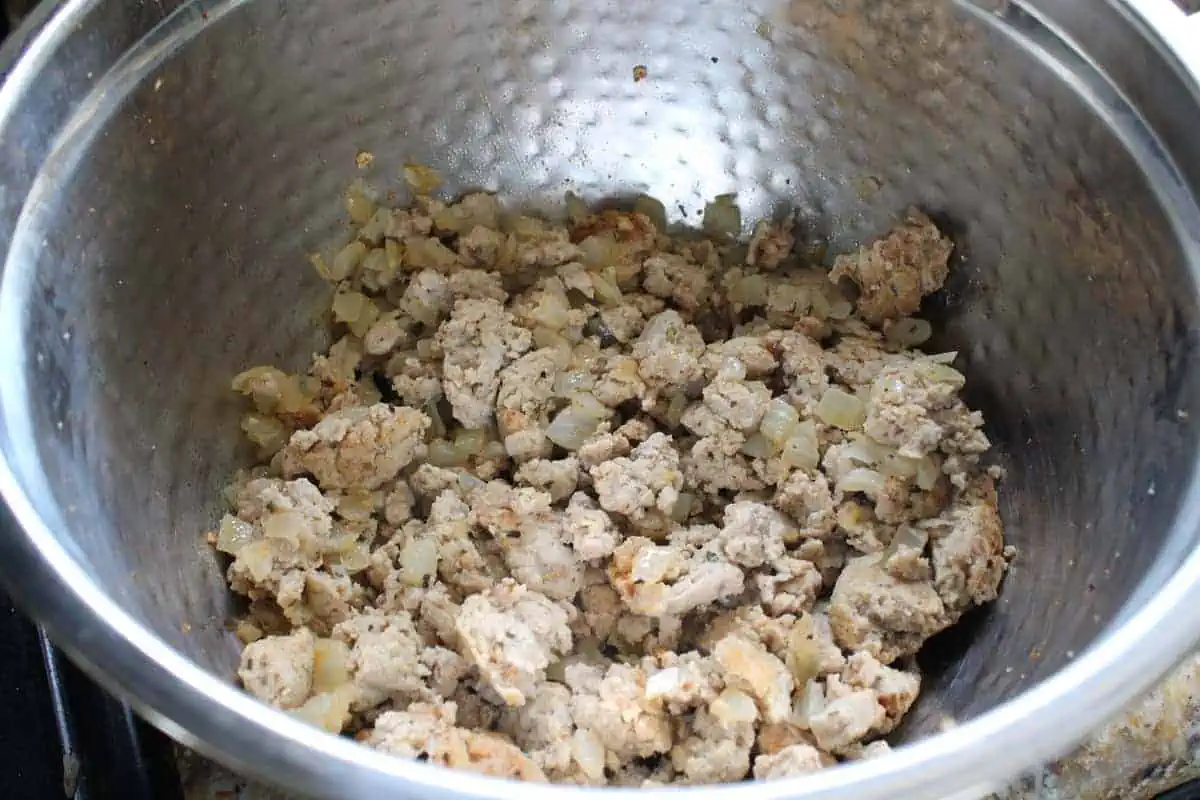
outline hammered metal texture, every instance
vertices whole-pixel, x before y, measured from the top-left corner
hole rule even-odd
[[[453,179],[452,190],[481,186],[533,207],[554,208],[567,188],[593,201],[647,192],[663,200],[676,223],[695,222],[707,198],[735,191],[747,218],[800,208],[809,232],[842,250],[887,227],[911,203],[927,209],[955,237],[958,261],[950,287],[928,308],[943,330],[938,345],[961,352],[972,403],[983,410],[1009,476],[1001,494],[1009,539],[1020,551],[999,601],[926,649],[926,692],[904,735],[928,734],[948,715],[963,720],[1012,697],[1083,650],[1155,572],[1192,544],[1165,539],[1195,458],[1200,386],[1194,367],[1196,292],[1176,234],[1140,167],[1091,98],[1029,53],[1020,13],[979,23],[980,14],[916,0],[695,0],[689,3],[449,0],[260,0],[184,10],[199,35],[144,49],[145,58],[170,53],[121,100],[119,80],[104,97],[116,111],[83,124],[25,222],[19,250],[28,258],[27,371],[40,456],[74,543],[105,587],[166,640],[215,672],[230,676],[237,647],[226,629],[231,607],[217,562],[201,537],[220,513],[215,498],[237,462],[237,406],[227,390],[229,376],[254,363],[303,364],[323,340],[317,321],[325,293],[303,256],[335,237],[342,220],[337,198],[361,149],[376,155],[368,179],[384,191],[398,190],[397,168],[408,160],[433,165]]]

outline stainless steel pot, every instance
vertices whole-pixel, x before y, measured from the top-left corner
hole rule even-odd
[[[748,217],[794,204],[839,248],[881,228],[909,202],[933,211],[954,234],[963,263],[938,310],[945,341],[966,356],[973,404],[984,409],[1011,471],[1002,499],[1011,540],[1021,551],[998,603],[929,653],[925,696],[903,738],[920,741],[885,758],[784,782],[694,790],[708,798],[917,798],[976,793],[1059,752],[1156,680],[1200,635],[1199,415],[1200,25],[1166,0],[696,0],[690,4],[567,0],[273,0],[212,2],[69,0],[46,2],[2,54],[6,80],[0,92],[0,237],[6,257],[0,290],[0,489],[9,507],[0,575],[76,659],[168,733],[232,766],[316,796],[557,798],[564,790],[503,783],[386,757],[312,729],[244,697],[231,681],[237,648],[226,626],[232,609],[217,562],[201,537],[236,458],[236,414],[226,380],[246,364],[304,359],[321,342],[313,314],[324,298],[302,255],[338,228],[337,190],[353,176],[356,151],[374,152],[373,179],[387,188],[405,159],[437,165],[461,187],[481,185],[547,207],[569,188],[589,198],[649,191],[685,222],[714,194],[736,190]],[[959,726],[928,739],[949,715]]]

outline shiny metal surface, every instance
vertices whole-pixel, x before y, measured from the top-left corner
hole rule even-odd
[[[906,798],[970,796],[1060,752],[1166,671],[1200,635],[1198,292],[1200,216],[1200,27],[1169,1],[701,0],[688,4],[512,0],[268,0],[203,3],[70,0],[45,4],[3,53],[7,79],[0,93],[0,241],[7,256],[0,289],[0,489],[10,509],[0,574],[72,655],[169,733],[234,767],[322,797],[552,797],[564,790],[508,784],[387,758],[313,730],[246,698],[230,684],[237,647],[225,624],[232,609],[217,562],[200,535],[215,518],[218,489],[236,464],[236,408],[227,378],[250,363],[302,361],[321,344],[315,318],[323,290],[302,256],[339,230],[338,190],[355,175],[354,153],[373,151],[372,181],[391,189],[402,161],[432,163],[462,187],[486,186],[534,207],[553,207],[567,188],[591,199],[649,191],[686,224],[717,193],[736,191],[747,218],[794,205],[811,219],[811,232],[843,248],[884,227],[910,202],[928,208],[955,236],[962,262],[937,310],[944,345],[965,355],[973,404],[984,409],[1010,475],[1001,499],[1011,541],[1021,550],[997,605],[927,650],[927,691],[903,737],[921,741],[888,757],[792,781],[694,790],[710,798]],[[960,727],[931,738],[948,714]]]

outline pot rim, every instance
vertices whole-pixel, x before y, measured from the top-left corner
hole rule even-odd
[[[30,489],[18,477],[9,441],[0,455],[0,495],[7,505],[0,518],[13,532],[5,538],[0,574],[21,603],[49,628],[56,643],[107,689],[128,700],[142,716],[184,744],[233,767],[305,794],[321,796],[443,796],[543,800],[598,791],[504,781],[389,756],[321,731],[265,705],[195,664],[126,612],[91,579],[85,567],[54,534],[50,523],[37,512]],[[1200,639],[1200,548],[1195,548],[1164,585],[1140,608],[1123,612],[1123,621],[1077,658],[1043,682],[952,730],[901,748],[886,757],[783,780],[681,789],[604,789],[606,796],[651,798],[702,793],[710,800],[780,800],[801,795],[812,800],[970,797],[1000,787],[1009,777],[1059,755],[1150,687]],[[22,97],[62,43],[103,0],[47,0],[0,49],[0,131],[4,130]],[[1200,15],[1189,20],[1170,0],[1113,0],[1169,58],[1200,100]],[[1172,527],[1174,536],[1189,536],[1200,527],[1200,478],[1194,473]],[[0,431],[7,435],[21,425],[23,383],[17,379],[0,388]]]

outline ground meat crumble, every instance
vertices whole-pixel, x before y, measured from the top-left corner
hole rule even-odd
[[[231,509],[209,539],[231,559],[228,582],[251,603],[237,630],[245,645],[238,674],[245,689],[263,701],[387,753],[503,777],[584,785],[656,786],[783,778],[889,752],[885,739],[917,699],[921,682],[913,657],[925,641],[975,606],[994,600],[1007,565],[995,483],[980,459],[990,446],[979,414],[966,407],[952,356],[920,352],[919,304],[946,281],[953,244],[915,209],[895,229],[822,269],[796,250],[792,217],[756,226],[748,247],[660,231],[647,214],[608,210],[563,225],[504,212],[495,197],[478,191],[449,204],[418,194],[409,209],[390,209],[357,183],[345,197],[356,232],[349,246],[313,262],[335,289],[336,344],[298,375],[256,366],[233,381],[252,406],[241,425],[258,450],[259,465],[237,475],[226,495]],[[430,171],[410,166],[415,190],[428,191]]]

